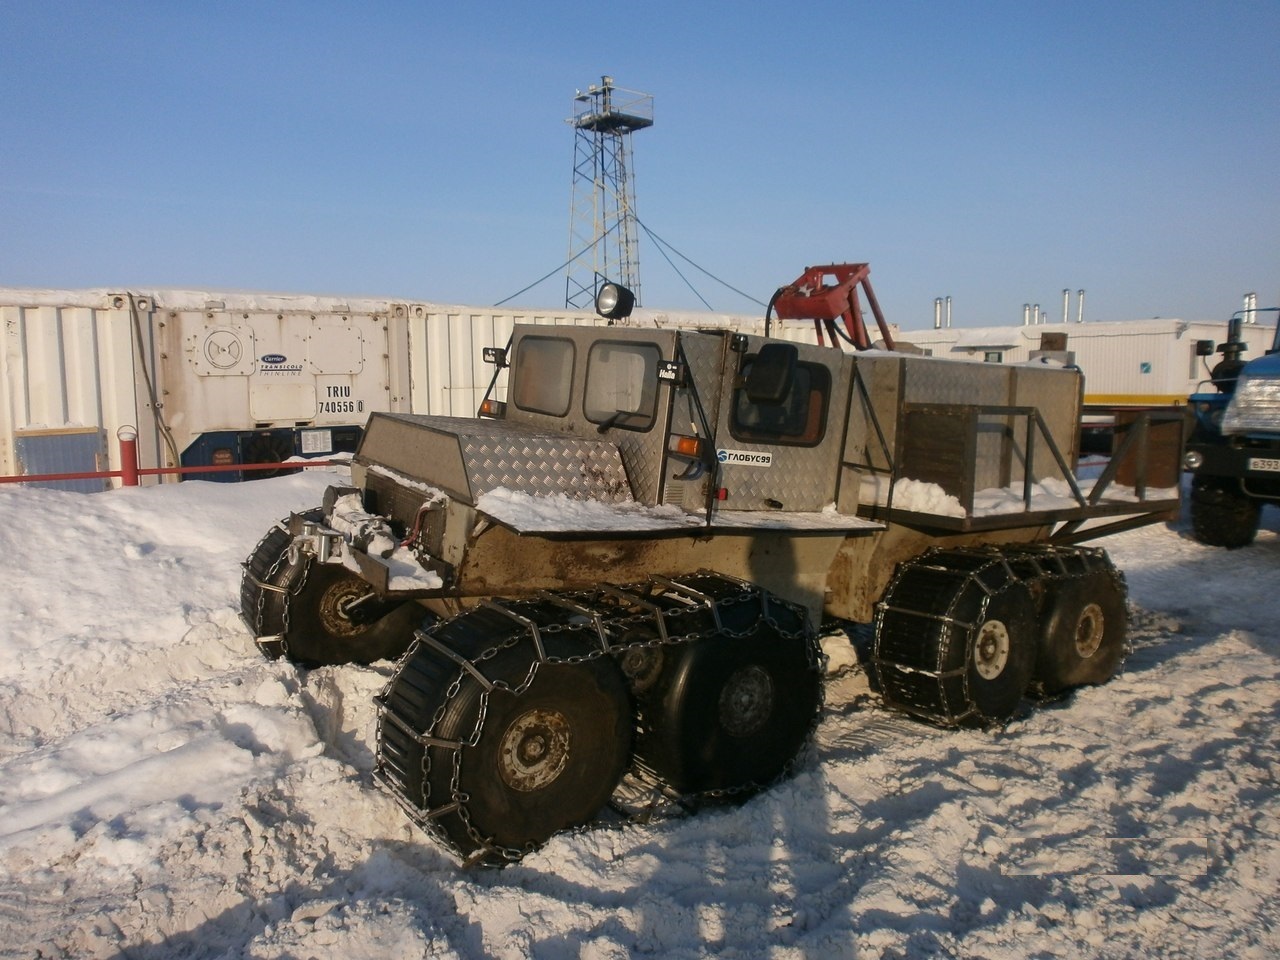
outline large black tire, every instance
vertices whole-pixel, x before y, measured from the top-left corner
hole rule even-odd
[[[969,697],[974,709],[973,723],[980,726],[1003,724],[1012,718],[1029,684],[1034,662],[1034,651],[1031,641],[1035,624],[1035,605],[1026,585],[1016,584],[991,597],[966,646],[966,679]]]
[[[411,644],[414,630],[424,619],[424,609],[412,602],[378,600],[367,583],[340,565],[320,563],[305,553],[291,562],[288,555],[291,538],[282,520],[264,536],[246,562],[241,591],[241,613],[264,653],[273,659],[282,655],[293,662],[306,666],[370,663],[378,660],[399,658]],[[316,508],[301,515],[306,520],[320,520],[322,511]]]
[[[1035,656],[1036,607],[1030,588],[998,551],[979,549],[932,552],[901,566],[879,607],[873,658],[876,684],[887,706],[947,726],[987,727],[1003,724],[1013,717],[1029,684]]]
[[[1127,647],[1127,605],[1123,582],[1108,561],[1107,569],[1094,571],[1077,578],[1045,582],[1047,593],[1031,690],[1038,698],[1051,698],[1079,686],[1103,684],[1112,678],[1124,657]]]
[[[337,665],[351,663],[366,664],[385,659],[398,659],[412,643],[414,632],[426,615],[422,607],[412,602],[378,600],[369,584],[342,566],[317,562],[313,557],[304,557],[299,564],[289,568],[288,576],[280,584],[291,592],[289,622],[283,631],[285,656],[295,663],[308,666]]]
[[[803,614],[773,603],[771,610],[785,621],[783,631],[763,620],[748,636],[716,635],[663,651],[662,671],[637,697],[640,721],[636,749],[637,759],[681,794],[698,794],[707,799],[730,799],[749,795],[782,775],[801,749],[816,721],[822,701],[821,679]]]
[[[286,528],[290,518],[285,518],[268,529],[245,561],[240,593],[241,615],[265,655],[272,659],[278,658],[283,652],[283,642],[269,639],[280,635],[287,616],[288,597],[278,589],[274,589],[288,574],[287,553],[292,537]],[[298,514],[303,520],[315,522],[323,517],[319,507]]]
[[[430,631],[450,655],[424,638],[405,659],[379,701],[385,706],[379,721],[380,775],[430,829],[438,834],[466,860],[496,864],[518,859],[559,831],[590,822],[603,809],[629,763],[633,728],[631,703],[619,664],[606,655],[567,663],[566,658],[585,656],[594,650],[586,637],[565,633],[545,634],[545,653],[552,661],[542,662],[528,635],[503,644],[499,629],[511,634],[511,622],[483,608],[462,614]]]
[[[1232,549],[1243,547],[1252,543],[1259,529],[1261,514],[1261,502],[1247,496],[1240,488],[1237,479],[1197,476],[1192,479],[1190,510],[1193,534],[1196,540],[1204,544]]]

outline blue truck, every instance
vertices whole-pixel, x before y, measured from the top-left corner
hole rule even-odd
[[[1192,473],[1190,507],[1193,535],[1200,543],[1228,548],[1241,548],[1254,542],[1265,504],[1280,504],[1280,318],[1280,308],[1268,308],[1255,313],[1270,314],[1277,326],[1271,345],[1264,355],[1246,361],[1242,333],[1243,311],[1234,315],[1229,323],[1227,340],[1216,349],[1223,359],[1211,370],[1211,379],[1193,394],[1188,405],[1189,430],[1183,465]],[[1206,341],[1205,355],[1214,351]]]

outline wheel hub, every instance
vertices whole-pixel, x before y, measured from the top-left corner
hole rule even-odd
[[[634,692],[643,693],[651,687],[661,672],[664,661],[661,648],[636,647],[627,650],[620,661],[621,669],[630,682]]]
[[[565,716],[557,711],[539,708],[527,711],[513,720],[501,738],[498,755],[498,772],[504,783],[512,789],[522,792],[530,792],[544,788],[556,780],[563,771],[567,763],[570,743],[570,726]]]
[[[369,587],[360,579],[352,578],[338,582],[324,592],[319,604],[319,617],[324,628],[333,635],[343,637],[354,637],[364,632],[368,624],[360,617],[356,606],[370,596]]]
[[[719,716],[721,724],[733,736],[746,736],[760,729],[771,715],[773,707],[773,682],[768,672],[758,665],[752,664],[738,669],[730,676],[722,689],[719,701]]]
[[[1004,623],[998,620],[987,620],[980,628],[975,646],[974,661],[975,669],[982,679],[993,680],[1000,676],[1008,662],[1010,649],[1010,636]]]
[[[1083,659],[1091,658],[1099,649],[1102,643],[1104,632],[1104,615],[1098,603],[1090,603],[1081,611],[1077,624],[1075,639],[1075,648],[1078,655]]]

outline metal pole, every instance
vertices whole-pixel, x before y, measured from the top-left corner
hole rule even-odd
[[[117,432],[119,442],[122,486],[135,487],[139,485],[139,467],[137,455],[137,429],[130,425],[122,425]]]

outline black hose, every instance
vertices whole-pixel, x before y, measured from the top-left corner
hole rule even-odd
[[[779,286],[770,299],[766,307],[764,322],[764,337],[770,337],[772,313],[777,300],[782,294],[785,288]]]

